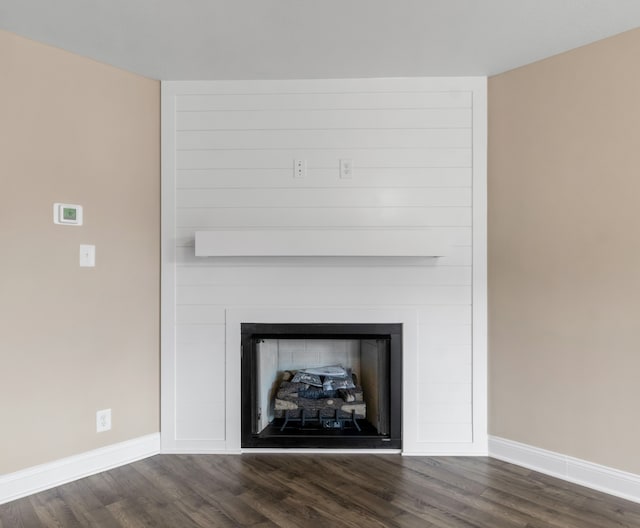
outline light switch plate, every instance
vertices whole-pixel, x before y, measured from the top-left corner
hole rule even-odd
[[[80,245],[79,259],[80,267],[95,267],[95,261],[96,263],[95,254],[95,245],[86,245],[82,244],[84,245]]]

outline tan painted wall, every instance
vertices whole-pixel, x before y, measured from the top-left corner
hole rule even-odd
[[[539,447],[640,474],[640,379],[640,30],[636,30],[494,77],[489,80],[489,279],[490,434]]]
[[[0,474],[159,431],[159,83],[0,31]],[[56,200],[84,205],[85,225],[81,227],[55,226],[52,221],[52,205]],[[94,269],[78,267],[80,243],[97,245],[97,265]],[[113,430],[98,435],[95,431],[95,412],[106,407],[113,410]]]

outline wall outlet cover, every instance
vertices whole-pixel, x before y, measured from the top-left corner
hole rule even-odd
[[[111,429],[111,409],[105,409],[97,411],[96,416],[96,432],[102,432],[107,431]]]
[[[306,160],[301,159],[298,159],[294,160],[294,178],[305,178],[306,176],[306,171],[307,169],[306,164]]]
[[[340,159],[340,178],[345,179],[351,179],[353,176],[353,164],[351,159]]]

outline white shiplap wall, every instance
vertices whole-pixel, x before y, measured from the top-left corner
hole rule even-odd
[[[480,452],[486,451],[485,292],[486,83],[484,78],[183,82],[163,82],[163,409],[162,434],[164,451],[237,451],[236,432],[231,430],[229,393],[240,379],[228,379],[230,351],[225,348],[225,312],[233,307],[372,308],[414,310],[418,322],[417,345],[404,353],[414,355],[417,402],[405,402],[417,418],[404,442],[405,453]],[[261,228],[292,229],[325,227],[422,229],[446,238],[447,256],[435,259],[195,258],[193,233],[200,230]],[[352,159],[353,178],[340,179],[339,159]],[[293,159],[306,159],[306,178],[293,178]]]

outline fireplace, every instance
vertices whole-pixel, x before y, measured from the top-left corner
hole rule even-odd
[[[402,380],[402,324],[297,324],[241,323],[242,358],[241,368],[241,448],[401,449]]]

